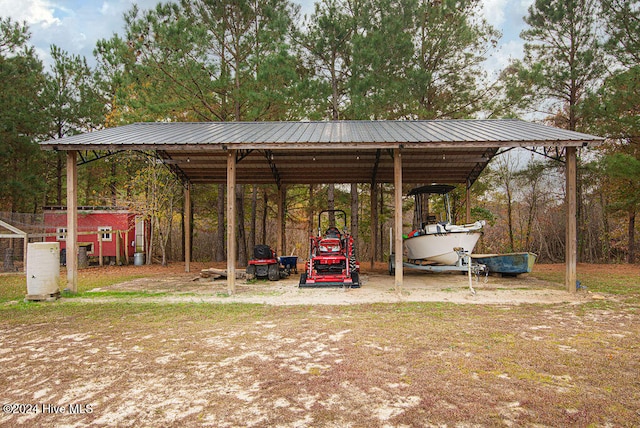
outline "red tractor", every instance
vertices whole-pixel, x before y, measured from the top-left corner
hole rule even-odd
[[[310,256],[306,266],[305,272],[301,274],[299,287],[321,287],[340,286],[356,288],[360,286],[359,277],[359,264],[356,260],[353,237],[346,230],[346,213],[342,210],[324,210],[318,214],[318,236],[310,236]],[[333,224],[329,224],[328,218],[325,223],[330,225],[322,236],[322,216],[325,212],[328,216],[333,213],[333,217],[341,217],[344,225],[342,232]]]

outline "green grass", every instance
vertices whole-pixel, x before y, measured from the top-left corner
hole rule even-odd
[[[26,293],[26,277],[24,273],[19,274],[6,274],[0,275],[0,302],[12,301],[13,300],[23,299]]]
[[[141,274],[135,275],[127,274],[129,275],[95,275],[87,276],[81,275],[78,279],[78,293],[80,293],[94,289],[106,287],[115,284],[145,277],[146,276]]]
[[[111,285],[144,277],[144,275],[133,275],[129,274],[119,275],[108,275],[94,271],[88,274],[81,273],[78,279],[78,293],[74,296],[82,296],[80,297],[107,295],[99,293],[110,293],[112,292],[97,292],[87,293],[90,290],[107,287]],[[26,276],[23,272],[14,274],[6,274],[0,275],[0,303],[9,301],[22,300],[27,293]],[[66,286],[66,278],[60,277],[60,288],[62,292]],[[111,296],[121,295],[125,296],[127,292],[113,292]],[[157,293],[134,292],[134,294],[157,295]],[[75,295],[65,294],[67,298]]]
[[[103,297],[126,298],[153,297],[167,296],[171,293],[165,292],[141,291],[128,291],[110,290],[108,291],[88,291],[75,293],[71,293],[67,291],[63,292],[61,296],[68,298],[86,298]]]
[[[84,324],[91,325],[91,321],[97,321],[99,325],[120,325],[134,326],[141,329],[161,327],[168,325],[176,325],[182,322],[200,322],[204,320],[226,322],[253,322],[263,319],[269,312],[269,307],[258,304],[252,304],[230,303],[226,304],[192,303],[167,303],[147,302],[134,299],[130,300],[126,299],[89,304],[74,299],[51,302],[26,302],[22,299],[16,303],[0,305],[0,319],[7,323],[22,324],[53,323],[63,321],[76,320]]]
[[[640,279],[637,275],[631,274],[612,274],[608,272],[597,272],[586,275],[582,275],[578,272],[577,278],[583,286],[588,288],[585,290],[595,293],[603,293],[610,294],[625,298],[629,303],[636,302],[640,302]],[[564,273],[552,272],[533,272],[532,276],[543,280],[560,284],[564,284]]]

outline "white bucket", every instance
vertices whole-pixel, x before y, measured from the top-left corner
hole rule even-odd
[[[57,242],[39,242],[37,243],[29,243],[27,250],[27,269],[26,273],[27,279],[27,295],[49,295],[59,292],[60,265],[60,244]]]

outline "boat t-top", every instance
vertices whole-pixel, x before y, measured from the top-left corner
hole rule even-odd
[[[459,265],[461,254],[471,254],[482,233],[486,221],[482,220],[470,224],[456,225],[452,222],[449,194],[456,186],[441,184],[433,184],[412,189],[407,195],[415,197],[414,230],[407,234],[403,242],[403,254],[410,263],[419,265],[428,264],[448,266]],[[429,202],[432,195],[441,195],[444,199],[445,217],[439,221],[429,210]]]

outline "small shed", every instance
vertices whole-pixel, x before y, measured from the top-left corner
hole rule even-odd
[[[22,239],[24,244],[23,247],[24,260],[26,260],[28,237],[27,233],[10,224],[0,220],[0,238],[5,238],[10,240],[17,239]],[[9,272],[10,271],[15,271],[15,268],[13,264],[13,252],[14,250],[12,244],[9,247],[4,249],[3,262],[1,271]],[[24,268],[26,272],[26,262]]]
[[[78,233],[77,237],[78,247],[84,247],[88,257],[102,258],[109,257],[116,261],[133,259],[135,253],[144,253],[149,231],[149,224],[141,214],[122,207],[108,207],[80,206],[77,211],[78,215]],[[44,221],[47,242],[60,242],[61,253],[66,255],[67,219],[67,208],[59,206],[43,207]]]

